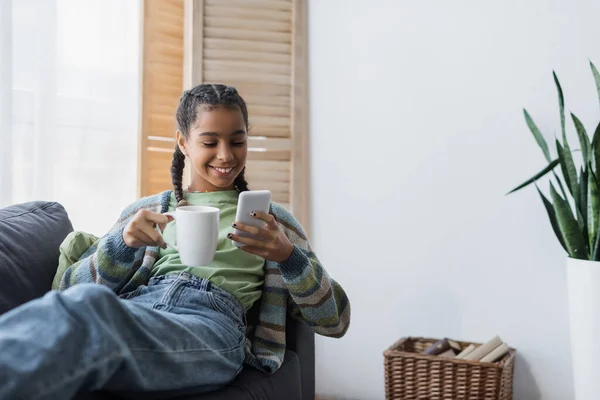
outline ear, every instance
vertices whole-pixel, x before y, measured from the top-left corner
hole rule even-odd
[[[186,145],[187,145],[187,142],[185,136],[178,130],[176,133],[176,140],[180,150],[187,158],[189,156]]]

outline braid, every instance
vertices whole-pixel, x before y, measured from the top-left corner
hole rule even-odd
[[[171,178],[174,189],[175,197],[178,203],[177,206],[187,205],[183,195],[182,182],[183,171],[185,166],[185,155],[181,151],[178,145],[176,145],[175,150],[173,154],[173,158],[171,168]]]
[[[186,91],[182,94],[176,114],[176,119],[179,130],[184,137],[188,138],[190,128],[196,120],[198,111],[203,109],[208,110],[221,106],[239,110],[242,115],[246,129],[248,131],[248,113],[246,103],[234,87],[218,84],[200,84]],[[178,206],[186,203],[183,198],[182,181],[182,175],[185,162],[185,157],[178,146],[174,152],[171,170],[172,181],[176,198],[178,202]],[[245,169],[234,179],[234,185],[239,192],[250,190],[244,176]]]
[[[245,167],[236,178],[234,181],[235,189],[239,192],[249,191],[248,184],[244,177],[245,169]]]

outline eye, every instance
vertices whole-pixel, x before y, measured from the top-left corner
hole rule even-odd
[[[245,139],[244,141],[234,142],[232,143],[234,147],[235,146],[242,146],[246,143]]]
[[[203,142],[202,144],[206,147],[214,147],[218,144],[215,142]]]

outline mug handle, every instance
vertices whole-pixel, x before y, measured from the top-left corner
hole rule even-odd
[[[157,231],[161,236],[167,245],[169,247],[177,251],[178,251],[176,236],[175,237],[175,241],[173,244],[168,242],[163,236],[163,232],[160,228],[159,223],[158,225],[157,223],[155,228]],[[172,217],[174,220],[169,222],[169,223],[174,221],[176,219],[176,213],[174,212],[165,212],[167,213],[163,213],[163,215]]]

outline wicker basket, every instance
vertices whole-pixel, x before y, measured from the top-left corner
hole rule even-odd
[[[512,390],[514,362],[516,351],[512,348],[509,353],[497,362],[489,363],[454,359],[418,354],[437,341],[437,339],[407,337],[401,339],[384,352],[386,397],[389,400],[512,400]],[[463,349],[472,343],[457,341]]]

